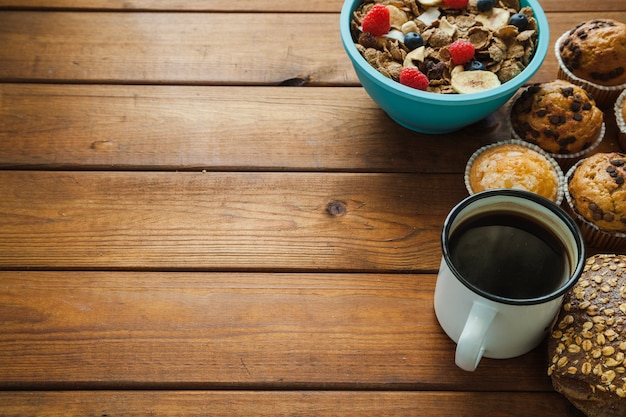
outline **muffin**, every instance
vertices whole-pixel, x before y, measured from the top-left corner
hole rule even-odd
[[[555,53],[559,63],[558,78],[566,79],[587,89],[594,97],[600,107],[610,107],[620,93],[626,86],[626,25],[618,21],[610,19],[594,19],[581,23],[561,36],[555,44]]]
[[[497,143],[479,148],[470,158],[466,166],[465,177],[466,188],[471,195],[489,189],[505,188],[520,189],[536,193],[560,205],[563,195],[561,186],[564,181],[563,173],[556,161],[536,146],[520,141],[512,140]]]
[[[549,338],[548,347],[551,360],[548,369],[548,374],[556,391],[560,392],[574,405],[589,417],[624,417],[626,413],[626,381],[625,377],[626,335],[626,255],[610,255],[600,254],[588,258],[582,275],[575,287],[564,297],[563,304]]]
[[[624,90],[617,99],[614,106],[614,110],[615,118],[618,129],[618,138],[620,146],[623,151],[626,151],[626,90]]]
[[[571,212],[579,225],[588,245],[607,250],[621,249],[626,241],[626,154],[611,151],[610,153],[598,153],[579,162],[570,169],[567,174],[565,195]]]
[[[510,109],[510,114],[509,118],[513,136],[536,145],[550,154],[560,162],[567,159],[572,160],[581,157],[599,144],[604,135],[604,116],[602,111],[596,106],[595,102],[583,88],[564,80],[555,80],[551,82],[533,84],[526,88],[514,99]]]

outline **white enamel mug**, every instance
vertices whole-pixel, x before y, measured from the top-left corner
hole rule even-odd
[[[444,223],[441,240],[443,253],[434,296],[434,309],[439,323],[448,336],[456,343],[455,364],[466,371],[475,371],[482,357],[502,359],[515,357],[527,353],[539,345],[549,332],[566,292],[573,287],[581,275],[586,258],[584,241],[579,229],[570,217],[554,203],[540,196],[524,191],[508,189],[486,191],[469,196],[452,209]],[[533,222],[533,227],[545,230],[560,243],[563,255],[562,259],[563,269],[554,286],[543,293],[520,297],[498,294],[488,288],[488,283],[483,284],[468,280],[453,263],[453,259],[458,259],[451,252],[451,239],[456,231],[463,233],[459,227],[476,218],[488,219],[503,213],[523,216]],[[499,281],[508,278],[499,275]],[[475,242],[480,246],[483,242],[479,240]],[[484,252],[490,250],[480,248]]]

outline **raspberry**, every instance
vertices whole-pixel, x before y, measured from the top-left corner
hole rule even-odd
[[[475,49],[473,45],[470,42],[458,39],[451,44],[450,43],[449,50],[454,65],[462,65],[470,61],[474,57]]]
[[[450,8],[455,9],[462,9],[466,7],[468,3],[468,0],[444,0],[444,5]]]
[[[421,72],[416,68],[411,67],[407,67],[401,70],[399,78],[399,82],[404,85],[420,90],[427,90],[429,83],[427,76]]]
[[[368,32],[376,36],[381,36],[387,34],[390,29],[390,13],[386,6],[380,4],[376,4],[371,8],[362,21],[362,27],[364,32]]]

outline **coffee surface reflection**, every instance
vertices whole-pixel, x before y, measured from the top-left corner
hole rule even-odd
[[[505,212],[497,213],[490,212],[488,216],[474,216],[463,221],[454,231],[450,238],[450,252],[452,264],[468,283],[492,295],[513,299],[528,299],[543,296],[559,289],[570,276],[569,264],[564,246],[559,239],[533,220],[518,213]]]

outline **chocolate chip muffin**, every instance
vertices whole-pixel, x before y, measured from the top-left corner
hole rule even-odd
[[[608,255],[600,254],[588,258],[583,273],[576,286],[565,296],[562,307],[549,339],[550,362],[548,372],[555,390],[562,394],[589,417],[625,417],[626,410],[626,255]]]
[[[593,95],[600,107],[610,107],[621,90],[626,89],[626,25],[613,19],[594,19],[581,23],[561,36],[555,45],[555,52],[560,65],[559,78],[563,78],[582,86]]]
[[[566,197],[570,208],[578,222],[589,246],[606,249],[620,249],[626,241],[626,154],[616,152],[610,153],[598,153],[579,162],[568,171],[567,178]]]
[[[589,150],[602,139],[604,117],[602,112],[584,89],[572,83],[562,80],[556,80],[551,82],[534,84],[525,89],[514,101],[510,113],[510,122],[514,134],[521,139],[534,144],[556,157],[563,156],[580,156],[580,152]]]
[[[560,44],[560,55],[565,65],[574,75],[601,85],[618,85],[626,83],[626,24],[610,19],[595,19],[581,23],[570,31]]]

